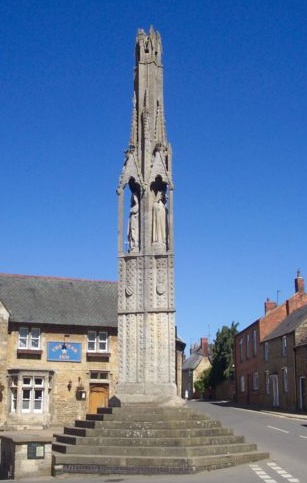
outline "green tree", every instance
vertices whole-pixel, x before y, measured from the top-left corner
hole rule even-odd
[[[238,331],[237,329],[238,323],[232,322],[231,327],[224,326],[217,332],[216,337],[212,345],[211,363],[212,365],[209,379],[209,383],[214,389],[221,381],[234,377],[234,359],[233,355],[234,345],[234,338]]]
[[[194,387],[196,391],[199,395],[204,395],[205,391],[209,388],[210,385],[209,382],[211,367],[207,369],[206,369],[202,372],[198,378],[194,383]]]

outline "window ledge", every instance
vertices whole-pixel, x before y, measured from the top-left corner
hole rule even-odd
[[[105,384],[109,385],[110,383],[110,379],[90,379],[90,382],[89,380],[90,385],[100,385]]]
[[[34,354],[41,355],[43,351],[39,349],[19,349],[18,347],[17,352],[17,354],[21,354],[30,355]]]
[[[108,358],[112,355],[111,354],[110,352],[94,352],[88,351],[87,353],[87,357],[96,358]]]

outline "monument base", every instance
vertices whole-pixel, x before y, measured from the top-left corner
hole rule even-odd
[[[177,406],[179,407],[185,404],[185,400],[181,398],[177,395],[177,389],[176,385],[171,383],[167,384],[147,383],[118,383],[115,397],[110,400],[110,406],[114,405],[123,406],[136,404],[137,405],[148,404],[163,407],[167,406],[172,407]]]

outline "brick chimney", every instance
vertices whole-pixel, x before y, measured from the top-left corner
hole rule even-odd
[[[202,338],[200,339],[201,345],[201,353],[204,357],[208,357],[208,338]]]
[[[295,292],[303,293],[305,292],[304,285],[304,279],[305,278],[301,277],[300,272],[301,271],[297,270],[297,276],[294,281],[295,283]]]
[[[264,305],[265,309],[265,314],[266,314],[270,311],[277,307],[277,303],[274,301],[270,301],[269,298],[267,298]]]

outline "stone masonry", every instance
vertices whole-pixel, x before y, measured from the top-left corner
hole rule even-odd
[[[148,35],[142,30],[138,31],[136,41],[136,64],[134,74],[134,88],[131,133],[129,145],[118,188],[119,220],[118,255],[119,263],[118,328],[119,346],[119,382],[116,395],[122,404],[139,403],[173,404],[181,401],[176,395],[175,348],[173,218],[172,152],[166,137],[163,95],[163,68],[161,59],[162,49],[160,34],[151,28]],[[125,196],[129,192],[130,212],[125,215]]]

